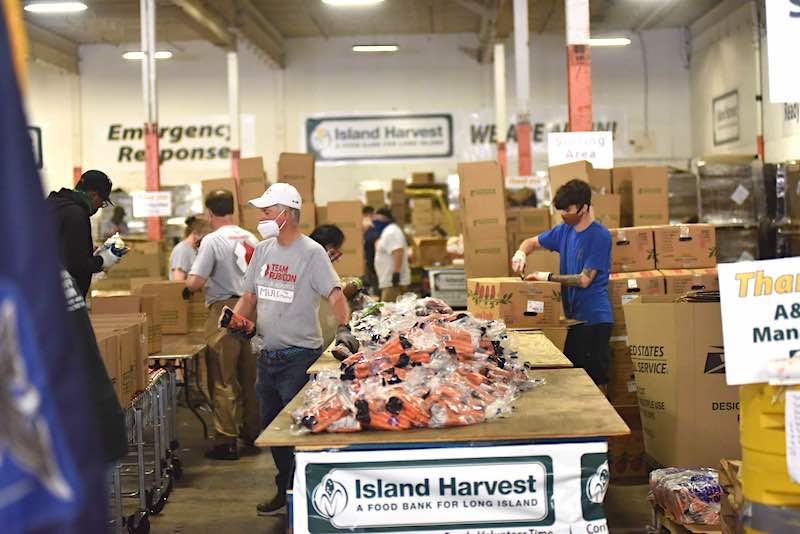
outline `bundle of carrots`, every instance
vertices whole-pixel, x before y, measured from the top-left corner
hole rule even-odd
[[[510,411],[511,405],[521,392],[543,382],[529,377],[526,369],[504,348],[506,335],[503,322],[478,320],[465,313],[457,314],[435,299],[421,299],[406,309],[413,314],[413,323],[408,316],[388,322],[405,326],[401,331],[386,332],[385,321],[379,323],[384,330],[380,333],[358,324],[354,330],[362,343],[359,352],[343,358],[339,372],[322,372],[307,391],[304,405],[292,414],[299,432],[355,432],[369,429],[398,431],[416,428],[461,426],[474,424],[498,417]],[[398,312],[388,306],[380,312],[385,315]]]
[[[678,523],[684,524],[719,525],[722,493],[717,470],[707,468],[690,469],[672,468],[665,468],[652,471],[650,475],[650,491],[648,498],[652,504],[662,509],[667,517]]]

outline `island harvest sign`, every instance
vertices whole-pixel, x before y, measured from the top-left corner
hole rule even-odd
[[[305,122],[305,151],[314,154],[317,162],[357,161],[435,158],[449,158],[453,156],[453,120],[451,114],[396,114],[337,116],[316,116],[308,117]]]
[[[602,505],[609,482],[606,442],[601,441],[561,444],[340,452],[298,452],[294,489],[294,529],[295,533],[378,532],[423,532],[427,533],[510,532],[568,534],[572,532],[608,532]]]

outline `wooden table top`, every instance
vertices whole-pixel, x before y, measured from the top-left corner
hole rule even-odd
[[[285,407],[272,423],[255,441],[258,447],[281,446],[293,446],[306,450],[341,448],[356,445],[375,445],[421,443],[454,443],[512,441],[525,441],[626,435],[631,431],[605,397],[582,369],[566,369],[543,369],[534,371],[531,376],[544,378],[547,382],[522,395],[514,404],[514,410],[510,416],[477,425],[439,429],[420,429],[396,432],[386,431],[369,431],[354,433],[330,433],[295,435],[289,431],[292,421],[290,413],[301,406],[307,386]]]
[[[162,349],[158,353],[148,356],[148,360],[171,359],[189,359],[207,348],[204,333],[193,332],[188,334],[170,335],[166,335],[162,336]]]

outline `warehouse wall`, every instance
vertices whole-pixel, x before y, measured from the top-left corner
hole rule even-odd
[[[482,113],[490,124],[493,96],[492,65],[480,66],[458,49],[477,45],[475,35],[399,36],[388,39],[401,44],[401,53],[390,56],[357,57],[348,50],[354,39],[295,39],[287,41],[287,70],[271,70],[248,49],[241,52],[241,111],[253,120],[252,135],[244,135],[243,155],[264,155],[269,176],[274,176],[278,152],[301,150],[304,120],[309,114],[400,111],[453,113],[455,121],[457,157],[452,159],[376,164],[318,166],[318,201],[353,197],[360,189],[380,185],[416,170],[433,170],[439,177],[455,172],[457,160],[468,156],[470,114]],[[689,104],[689,78],[681,30],[661,30],[644,33],[649,77],[648,136],[645,127],[643,56],[639,41],[626,48],[593,50],[594,105],[597,119],[617,121],[617,162],[662,162],[683,165],[691,155]],[[142,163],[117,163],[121,141],[108,141],[112,125],[137,126],[142,120],[140,64],[120,59],[125,47],[94,45],[81,47],[81,109],[83,168],[99,167],[108,170],[117,185],[130,190],[144,187]],[[172,44],[176,58],[158,63],[160,122],[164,126],[223,120],[226,112],[225,53],[203,41]],[[533,121],[566,117],[565,55],[562,35],[533,35],[531,44],[532,117]],[[218,160],[176,164],[171,162],[162,166],[162,183],[168,185],[227,175],[227,166]],[[49,94],[51,83],[46,90],[31,92],[32,115],[55,124],[69,124],[70,106]],[[45,153],[56,149],[63,160],[74,144],[65,127],[45,148]],[[514,112],[513,45],[507,44],[509,109]],[[72,164],[60,163],[48,182],[69,184]],[[535,168],[546,168],[546,154],[534,153]]]

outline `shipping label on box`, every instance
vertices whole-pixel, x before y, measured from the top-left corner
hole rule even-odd
[[[467,280],[468,311],[476,317],[483,319],[502,319],[508,328],[530,328],[540,326],[553,326],[558,324],[560,319],[561,288],[560,284],[551,282],[526,282],[510,277],[500,277],[496,278],[471,278]]]
[[[661,272],[665,279],[666,295],[680,296],[691,291],[719,291],[719,282],[716,268],[708,268],[706,269],[690,269],[662,270]]]
[[[668,180],[667,167],[631,167],[632,185],[633,226],[669,224]]]
[[[611,254],[611,272],[633,272],[654,270],[656,266],[653,233],[651,228],[645,227],[633,227],[631,228],[622,228],[610,229],[612,241]]]
[[[613,273],[609,275],[608,290],[609,298],[615,323],[624,323],[623,305],[642,296],[660,296],[665,294],[664,277],[658,270],[649,271],[629,273]]]
[[[716,266],[717,258],[716,233],[713,225],[705,224],[689,224],[685,225],[661,226],[653,228],[656,263],[659,269],[685,269],[710,268]]]
[[[592,194],[592,207],[595,219],[607,228],[619,228],[621,223],[621,196],[614,194]]]
[[[506,241],[502,238],[484,241],[472,241],[464,239],[464,265],[465,273],[468,278],[506,276],[508,273],[509,258]]]
[[[738,389],[725,383],[725,366],[731,364],[724,347],[719,303],[670,303],[671,297],[643,297],[624,305],[629,351],[633,363],[647,454],[663,465],[678,467],[717,466],[721,458],[739,458],[741,453],[739,442],[739,406]]]

